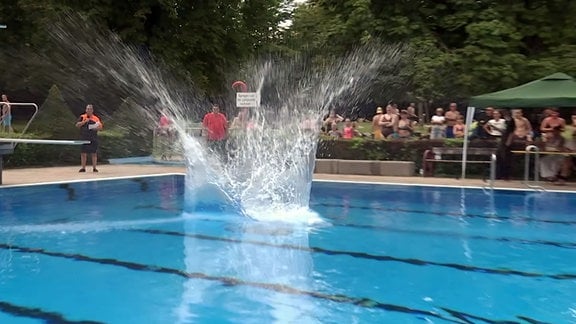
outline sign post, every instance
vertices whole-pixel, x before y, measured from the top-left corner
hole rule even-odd
[[[237,92],[236,95],[236,105],[238,108],[242,108],[259,107],[260,105],[260,93],[258,92]]]

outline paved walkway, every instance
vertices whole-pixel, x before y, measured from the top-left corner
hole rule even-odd
[[[91,172],[91,168],[88,168],[86,173],[78,173],[78,166],[70,167],[51,167],[16,169],[5,169],[3,175],[3,187],[14,185],[20,185],[56,182],[79,181],[86,179],[105,179],[109,178],[164,174],[177,173],[185,173],[185,168],[181,166],[149,165],[135,165],[123,164],[121,165],[102,165],[98,167],[100,172],[96,173]],[[379,182],[405,184],[441,185],[450,186],[472,186],[479,187],[489,185],[481,179],[470,179],[460,180],[452,178],[416,177],[396,177],[374,176],[342,175],[332,174],[315,174],[314,178],[320,180],[346,181],[357,182]],[[526,189],[527,187],[520,181],[495,181],[495,188],[513,188]],[[564,186],[540,183],[548,190],[561,190],[576,191],[576,183],[569,183]]]

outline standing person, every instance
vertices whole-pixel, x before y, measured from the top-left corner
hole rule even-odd
[[[445,112],[444,117],[445,115],[445,125],[446,123],[445,132],[446,138],[453,138],[455,137],[453,129],[459,116],[461,116],[460,112],[457,109],[457,104],[455,103],[450,103],[449,108],[449,110]]]
[[[399,116],[395,112],[395,108],[389,104],[386,108],[386,113],[381,115],[379,123],[381,127],[382,138],[394,137],[395,134],[397,134],[398,122]]]
[[[83,144],[81,148],[81,168],[78,172],[86,172],[87,154],[90,153],[93,168],[93,172],[98,172],[97,165],[98,134],[98,131],[102,130],[103,126],[101,121],[94,113],[93,104],[88,104],[85,109],[85,113],[81,115],[75,125],[80,129],[81,135],[81,139],[90,141],[90,144]]]
[[[383,137],[380,124],[380,120],[383,113],[383,108],[381,107],[377,107],[376,113],[373,117],[372,122],[372,127],[373,139],[377,140],[381,140]]]
[[[464,138],[466,130],[466,126],[465,124],[464,117],[461,115],[457,117],[456,123],[453,128],[453,131],[455,138]]]
[[[12,121],[11,106],[9,102],[8,98],[6,94],[2,94],[1,99],[3,103],[1,108],[1,112],[0,119],[2,123],[2,127],[3,131],[8,131],[9,133],[13,132],[12,124],[11,123]]]
[[[431,139],[441,139],[445,138],[445,118],[443,108],[438,108],[436,109],[436,113],[435,115],[431,117],[430,138]]]
[[[406,109],[408,113],[408,119],[412,122],[412,126],[416,126],[415,125],[420,123],[420,120],[417,114],[416,113],[416,108],[415,103],[410,103],[408,107]]]
[[[334,123],[338,123],[344,121],[343,117],[337,114],[335,110],[331,110],[328,116],[324,119],[323,124],[324,131],[327,133],[332,130],[332,124]]]
[[[160,153],[160,158],[163,160],[168,160],[172,157],[171,147],[174,141],[174,134],[173,123],[171,119],[167,115],[166,109],[163,109],[160,116],[157,128],[157,132],[156,134],[158,138],[157,142]]]
[[[510,180],[512,173],[512,167],[514,160],[512,150],[525,150],[526,146],[532,143],[533,139],[531,123],[526,117],[524,117],[521,109],[512,109],[511,111],[512,115],[508,114],[504,114],[505,126],[501,139],[498,145],[497,170],[497,179]]]
[[[220,107],[216,104],[212,104],[212,111],[206,114],[203,119],[202,125],[205,131],[208,147],[219,155],[223,155],[225,148],[225,142],[227,135],[228,126],[226,116],[220,112]]]
[[[563,131],[566,125],[566,121],[560,117],[559,112],[557,108],[547,108],[547,116],[542,121],[540,126],[540,130],[542,134],[543,140],[547,140],[548,135],[553,132],[556,128],[560,128]]]
[[[502,114],[500,110],[494,110],[493,114],[493,118],[488,121],[484,124],[484,128],[487,134],[489,134],[492,138],[496,138],[501,139],[506,130],[507,124],[507,119],[502,118]]]
[[[571,159],[562,155],[546,155],[540,159],[540,165],[539,165],[541,177],[547,181],[553,182],[557,184],[563,184],[569,175],[571,168]],[[547,133],[547,141],[542,143],[542,151],[551,152],[566,152],[571,151],[566,146],[566,142],[564,137],[562,137],[563,126],[559,125],[552,128],[552,130]]]
[[[486,107],[485,109],[476,115],[474,119],[476,120],[477,124],[477,125],[472,136],[472,138],[476,138],[485,139],[489,137],[489,136],[486,132],[484,126],[489,120],[493,118],[494,107]]]

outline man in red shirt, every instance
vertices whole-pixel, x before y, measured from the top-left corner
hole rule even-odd
[[[218,105],[214,104],[212,106],[212,112],[207,113],[204,117],[202,123],[204,131],[206,135],[208,146],[209,148],[219,154],[223,154],[225,147],[225,142],[227,135],[228,123],[225,115],[221,113]]]

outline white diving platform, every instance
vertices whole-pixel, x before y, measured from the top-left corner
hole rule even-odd
[[[84,140],[49,140],[33,139],[11,138],[0,138],[0,143],[14,143],[37,144],[41,144],[64,145],[77,145],[90,144],[90,141]]]
[[[85,140],[48,140],[34,139],[12,138],[0,138],[0,186],[2,183],[3,161],[3,155],[13,154],[15,147],[18,143],[29,144],[34,144],[57,145],[78,145],[89,144],[92,142]]]

